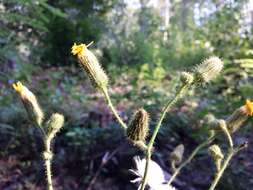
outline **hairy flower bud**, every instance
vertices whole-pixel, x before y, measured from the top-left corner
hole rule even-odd
[[[222,159],[223,161],[224,156],[219,146],[215,144],[209,147],[209,152],[213,159],[215,163],[217,170],[218,171],[220,171],[221,165]]]
[[[53,113],[48,122],[48,134],[47,134],[49,139],[53,139],[55,136],[58,131],[59,133],[59,130],[63,127],[64,121],[64,116],[58,113]]]
[[[108,78],[94,54],[88,49],[89,43],[87,46],[84,44],[76,45],[75,43],[72,47],[72,51],[71,52],[72,54],[77,56],[79,62],[82,67],[87,73],[88,74],[91,81],[94,86],[99,88],[103,88],[107,87],[108,83]]]
[[[180,78],[181,82],[184,84],[191,84],[193,82],[194,78],[194,77],[191,73],[187,72],[182,72]]]
[[[30,117],[32,121],[36,122],[36,124],[40,126],[44,118],[44,114],[38,103],[36,96],[25,86],[20,82],[17,82],[12,85],[16,92],[19,94],[22,101],[27,112],[29,117]]]
[[[177,146],[176,147],[170,155],[170,158],[171,162],[175,162],[176,164],[180,164],[182,162],[184,151],[184,146],[185,145],[181,144]]]
[[[195,81],[203,83],[208,82],[214,79],[221,71],[223,67],[223,62],[217,57],[211,57],[205,60],[199,65],[194,69],[195,73]]]
[[[129,125],[126,132],[128,138],[137,145],[141,142],[145,142],[146,137],[148,133],[149,117],[148,113],[143,109],[139,109],[134,115],[132,120]]]
[[[226,121],[227,126],[230,133],[233,133],[237,131],[241,126],[248,118],[248,117],[253,115],[253,102],[246,100],[246,102],[244,106],[242,106],[234,111],[232,114]]]

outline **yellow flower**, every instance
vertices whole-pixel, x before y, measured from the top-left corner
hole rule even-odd
[[[14,82],[12,85],[16,92],[19,92],[17,93],[21,94],[24,88],[23,84],[19,81],[15,84]]]
[[[251,100],[246,100],[245,107],[246,105],[247,113],[248,115],[253,116],[253,102],[249,101]]]
[[[42,109],[41,109],[36,97],[27,87],[20,82],[16,82],[18,83],[13,83],[12,85],[15,90],[19,95],[28,113],[29,117],[39,125],[41,125],[42,122],[44,117],[44,113],[43,113]]]
[[[78,57],[81,53],[82,55],[82,52],[88,47],[84,44],[77,45],[75,42],[71,49],[71,53],[74,55],[78,55]]]
[[[77,45],[75,42],[71,49],[71,53],[74,55],[78,55],[77,56],[83,55],[82,54],[91,44],[93,44],[93,41],[88,44],[89,45],[81,44]]]
[[[88,48],[93,42],[92,42],[87,45],[83,44],[78,45],[75,43],[72,47],[71,53],[74,55],[77,55],[77,59],[80,64],[85,71],[88,75],[92,83],[95,87],[102,88],[106,88],[106,87],[108,84],[108,78],[106,74],[100,64],[96,57]]]

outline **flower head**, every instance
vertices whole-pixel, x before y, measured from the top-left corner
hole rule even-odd
[[[238,108],[233,112],[231,116],[226,119],[226,123],[228,127],[229,131],[233,133],[239,129],[243,123],[247,120],[249,116],[253,116],[253,102],[249,101],[251,100],[246,100],[246,104]]]
[[[166,179],[165,175],[163,171],[159,165],[155,162],[151,160],[149,166],[149,168],[147,176],[147,184],[150,188],[152,190],[172,190],[176,190],[175,188],[164,183],[169,179]],[[136,169],[132,169],[128,170],[133,174],[136,175],[136,179],[130,181],[133,183],[136,183],[141,184],[142,179],[144,175],[146,159],[139,159],[141,158],[137,156],[133,158],[136,166]],[[138,190],[139,190],[141,186],[140,184]]]
[[[83,44],[77,45],[76,43],[72,46],[71,51],[72,54],[77,56],[78,61],[84,70],[85,70],[89,77],[92,83],[95,87],[104,88],[106,88],[108,84],[108,78],[106,74],[102,68],[99,62],[96,57],[88,48],[93,42],[92,42],[87,45]]]
[[[221,71],[223,67],[223,62],[217,57],[211,57],[205,60],[199,65],[195,68],[195,80],[201,82],[208,82],[214,79]]]
[[[191,84],[194,80],[194,75],[193,77],[192,73],[186,72],[182,72],[180,78],[181,82],[184,84]]]
[[[53,113],[55,114],[52,114],[48,122],[48,134],[47,134],[49,139],[53,139],[55,136],[58,131],[59,133],[59,130],[63,127],[64,121],[64,116],[58,113]]]
[[[24,89],[24,88],[23,84],[19,81],[17,83],[13,83],[12,85],[15,91],[21,94],[21,93]]]
[[[16,92],[20,94],[22,101],[27,100],[29,100],[33,102],[34,100],[35,99],[36,99],[35,95],[25,86],[19,81],[17,83],[13,83],[12,86]]]
[[[78,56],[82,54],[83,51],[87,49],[87,46],[84,44],[77,45],[75,42],[71,49],[71,53],[74,55],[78,55]]]
[[[175,162],[177,164],[181,163],[181,162],[183,158],[184,150],[184,146],[185,145],[181,144],[177,146],[176,146],[172,153],[170,155],[170,160]]]
[[[247,113],[249,116],[253,116],[253,102],[249,101],[251,100],[246,100],[245,106],[246,106]]]
[[[133,117],[131,122],[130,123],[129,127],[127,129],[127,134],[128,138],[134,141],[145,141],[146,135],[147,137],[149,121],[149,116],[147,112],[143,109],[138,109],[140,110],[137,110]]]
[[[15,91],[19,94],[22,101],[25,107],[30,118],[34,121],[39,125],[42,123],[44,116],[44,114],[38,103],[36,96],[25,86],[20,82],[18,81],[17,83],[13,83],[12,85]]]
[[[224,156],[219,146],[215,144],[209,147],[209,152],[213,159],[216,166],[217,171],[220,171],[221,167],[221,163],[224,157]]]

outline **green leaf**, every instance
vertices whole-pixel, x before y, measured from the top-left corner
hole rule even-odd
[[[59,9],[52,6],[44,2],[40,2],[40,4],[41,6],[49,11],[56,16],[64,18],[66,18],[69,16],[67,14],[63,12]]]

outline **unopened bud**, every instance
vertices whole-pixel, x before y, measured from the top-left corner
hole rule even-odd
[[[59,130],[63,127],[64,121],[64,116],[60,114],[57,113],[53,113],[48,122],[48,133],[47,135],[49,139],[53,139],[55,136],[58,131],[59,133]]]
[[[92,83],[95,87],[102,88],[106,88],[108,84],[108,78],[106,74],[102,68],[96,57],[88,48],[89,45],[82,44],[78,45],[74,44],[72,47],[72,51],[70,52],[74,55],[77,55],[78,60],[83,69],[87,72]]]
[[[244,106],[242,106],[234,111],[230,117],[226,120],[227,125],[230,132],[231,133],[233,133],[237,131],[248,118],[248,117],[253,115],[253,102],[246,100],[246,102]]]
[[[207,114],[204,118],[204,123],[209,126],[209,129],[212,130],[218,130],[219,128],[219,120],[212,114]]]
[[[139,109],[134,115],[130,124],[127,129],[126,133],[128,138],[132,141],[137,143],[138,141],[145,142],[145,140],[147,136],[148,133],[149,117],[148,113],[143,109]]]
[[[184,151],[184,146],[185,145],[181,144],[177,146],[170,155],[170,158],[171,162],[175,162],[176,164],[180,164],[182,162]]]
[[[196,67],[194,71],[195,71],[195,81],[197,82],[206,83],[212,80],[217,76],[219,75],[223,67],[223,62],[217,57],[210,57],[202,62],[201,64]]]
[[[38,103],[36,96],[25,86],[20,82],[17,82],[12,85],[16,92],[19,94],[25,108],[27,112],[29,117],[30,117],[33,122],[37,122],[35,123],[40,126],[41,125],[44,118],[44,114]]]
[[[220,171],[221,167],[222,159],[223,161],[224,156],[219,146],[215,144],[209,147],[209,152],[213,159],[215,163],[217,170],[218,171]]]
[[[182,72],[181,75],[180,79],[183,84],[191,84],[193,82],[194,78],[194,77],[191,73],[187,72]]]

